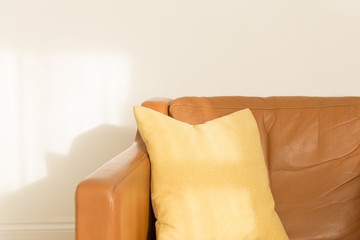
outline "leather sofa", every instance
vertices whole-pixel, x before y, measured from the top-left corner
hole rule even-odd
[[[297,240],[360,239],[360,97],[270,97],[266,98],[252,97],[185,97],[177,99],[154,99],[144,102],[143,106],[148,107],[174,118],[192,124],[198,124],[244,108],[250,108],[258,124],[265,160],[268,170],[271,189],[274,197],[276,210],[290,239]],[[154,217],[151,208],[149,187],[150,183],[150,165],[146,149],[138,133],[131,147],[111,160],[78,185],[76,196],[76,240],[118,240],[155,239]]]

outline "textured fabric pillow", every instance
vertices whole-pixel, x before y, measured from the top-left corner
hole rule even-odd
[[[135,106],[134,111],[140,133],[147,147],[151,164],[151,195],[154,212],[156,219],[156,232],[158,240],[212,240],[259,239],[282,240],[288,238],[277,214],[274,209],[274,203],[269,184],[256,122],[252,115],[250,110],[246,109],[231,114],[199,125],[191,125],[176,120],[147,108]]]

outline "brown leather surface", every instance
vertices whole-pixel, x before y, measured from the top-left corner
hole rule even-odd
[[[170,107],[170,115],[176,119],[193,124],[201,123],[230,113],[240,109],[247,108],[251,109],[258,123],[261,139],[268,168],[270,181],[276,205],[276,209],[290,238],[294,240],[322,240],[329,239],[356,240],[360,239],[360,97],[326,98],[302,97],[272,97],[268,98],[246,97],[221,97],[205,98],[187,97],[174,100]]]
[[[150,170],[149,162],[144,145],[136,142],[126,151],[122,153],[107,163],[88,178],[78,185],[76,196],[76,240],[97,240],[101,239],[105,240],[126,239],[146,239],[148,228],[149,198],[149,185],[150,179],[149,168]]]
[[[150,205],[150,163],[143,142],[138,135],[135,142],[131,147],[108,162],[94,173],[78,185],[76,193],[76,240],[120,240],[155,239],[154,217]],[[169,99],[153,99],[143,103],[143,105],[168,115],[168,109]]]
[[[174,100],[170,106],[170,114],[175,118],[189,123],[196,124],[245,108],[251,109],[258,123],[277,211],[290,238],[295,240],[360,239],[360,101],[360,97],[336,98],[283,97],[262,98],[248,97],[228,97],[198,98],[192,97]],[[134,144],[130,149],[116,157],[79,185],[77,192],[76,207],[76,240],[95,239],[109,240],[128,239],[155,239],[153,214],[149,205],[149,162],[140,138],[138,137],[139,143]],[[147,101],[143,105],[167,114],[169,99]]]

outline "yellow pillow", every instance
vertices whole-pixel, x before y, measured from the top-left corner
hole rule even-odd
[[[274,202],[269,185],[266,167],[264,162],[257,125],[249,109],[242,110],[220,118],[197,125],[191,125],[179,121],[147,108],[135,106],[134,111],[140,133],[147,147],[151,164],[151,195],[154,212],[156,219],[156,232],[158,240],[211,240],[260,239],[279,240],[288,239],[281,222],[274,208]]]

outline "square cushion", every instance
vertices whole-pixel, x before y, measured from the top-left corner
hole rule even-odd
[[[277,214],[274,209],[274,201],[270,189],[256,122],[249,109],[242,110],[198,125],[192,125],[184,123],[147,108],[136,106],[134,112],[140,133],[147,147],[151,163],[151,195],[154,212],[156,219],[156,232],[158,240],[177,239],[207,240],[234,239],[273,239],[280,240],[288,238]]]

